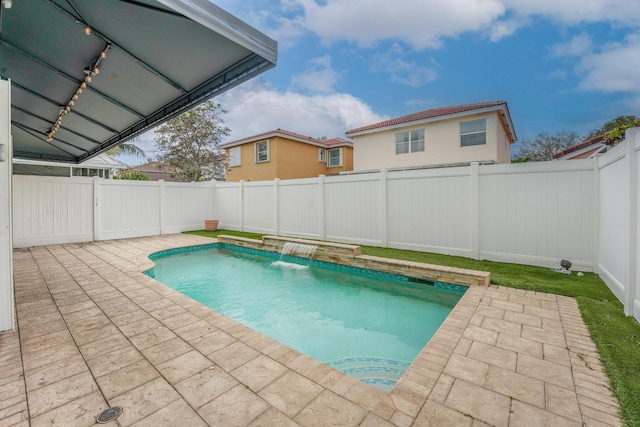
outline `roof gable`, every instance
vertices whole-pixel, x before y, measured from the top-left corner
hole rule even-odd
[[[353,146],[352,142],[341,138],[323,139],[311,137],[278,128],[274,130],[235,140],[220,145],[221,148],[229,148],[250,143],[252,143],[275,137],[279,137],[299,142],[326,148],[344,146]]]
[[[605,136],[612,132],[607,132],[602,134],[583,141],[575,145],[557,153],[552,156],[556,159],[565,158],[577,158],[585,152],[588,151],[590,155],[596,150],[604,145],[606,145],[604,139]],[[582,151],[582,153],[577,153],[572,156],[566,156],[577,151]]]
[[[443,120],[455,117],[480,113],[490,111],[502,111],[501,120],[507,132],[512,143],[517,140],[514,126],[513,126],[506,101],[492,101],[486,102],[443,107],[426,110],[377,123],[368,125],[350,130],[346,132],[347,137],[351,137],[394,128],[403,127],[408,124],[414,123],[416,124]]]

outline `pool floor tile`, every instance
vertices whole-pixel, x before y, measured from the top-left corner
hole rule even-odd
[[[92,426],[99,412],[109,406],[122,406],[123,414],[108,427],[127,426],[323,426],[336,425],[370,427],[465,426],[620,426],[618,402],[611,394],[596,351],[574,298],[495,286],[471,286],[391,393],[382,392],[279,343],[214,311],[141,273],[154,265],[146,256],[155,251],[212,242],[205,237],[179,234],[167,236],[14,249],[15,298],[19,331],[0,333],[0,424],[18,427],[49,425]]]

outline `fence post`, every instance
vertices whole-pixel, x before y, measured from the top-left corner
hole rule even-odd
[[[600,221],[600,172],[599,161],[601,154],[597,154],[593,157],[594,191],[593,195],[594,199],[593,207],[594,233],[593,240],[594,244],[593,263],[593,270],[595,274],[599,274],[599,243]]]
[[[240,193],[239,202],[240,226],[240,231],[244,231],[244,180],[240,180],[240,184],[239,191]]]
[[[159,182],[159,219],[160,235],[164,235],[166,215],[165,208],[166,210],[165,191],[165,182],[162,178]]]
[[[636,277],[637,269],[636,264],[637,244],[638,238],[637,215],[638,211],[637,204],[637,174],[636,137],[640,135],[640,129],[634,128],[625,130],[625,141],[627,142],[628,174],[628,186],[629,192],[627,222],[627,251],[626,268],[627,272],[626,276],[624,310],[626,315],[630,316],[634,315],[634,307],[636,295]]]
[[[216,183],[218,182],[215,179],[211,180],[211,191],[213,192],[213,196],[211,198],[211,214],[213,218],[220,219],[216,202],[216,196],[217,188]]]
[[[319,194],[320,205],[319,209],[320,215],[320,233],[319,240],[326,240],[326,232],[325,209],[325,175],[321,174],[318,178],[318,185],[320,196]]]
[[[380,174],[380,238],[382,247],[388,247],[388,212],[387,187],[388,171],[385,169],[381,169]]]
[[[93,241],[100,241],[100,205],[99,201],[100,187],[100,182],[98,177],[94,177],[93,180]]]
[[[280,179],[275,177],[274,182],[274,223],[275,221],[274,228],[274,233],[276,236],[279,235],[279,187]]]
[[[479,252],[480,244],[479,240],[480,238],[479,197],[479,162],[471,162],[470,167],[470,257],[473,259],[480,260]]]

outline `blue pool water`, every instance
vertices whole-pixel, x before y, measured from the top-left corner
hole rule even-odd
[[[411,282],[407,277],[293,257],[283,258],[277,254],[221,244],[171,250],[154,254],[150,257],[156,265],[146,274],[200,302],[284,344],[348,374],[384,390],[390,390],[433,335],[464,293],[467,287],[436,282],[430,284]]]

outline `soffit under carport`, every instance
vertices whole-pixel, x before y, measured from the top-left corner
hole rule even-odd
[[[276,42],[206,0],[12,0],[12,8],[0,7],[0,76],[12,81],[12,132],[14,140],[14,157],[71,162],[80,162],[125,141],[214,96],[275,66],[277,58]],[[85,68],[93,69],[98,62],[99,71],[70,107],[69,113],[60,115],[87,76]],[[46,141],[59,116],[62,120],[51,141]],[[90,34],[84,34],[87,26],[91,29]]]

